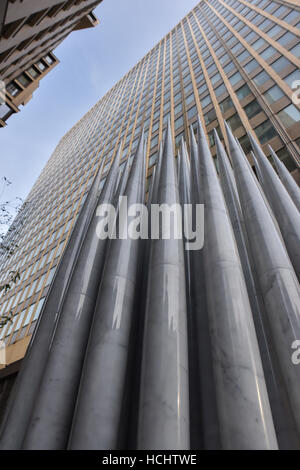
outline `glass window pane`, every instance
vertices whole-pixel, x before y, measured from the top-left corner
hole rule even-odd
[[[230,97],[228,97],[220,103],[219,104],[220,108],[223,114],[224,113],[227,111],[227,110],[232,108],[233,107],[233,103]]]
[[[280,73],[283,69],[292,64],[289,60],[284,57],[281,57],[271,64],[272,69],[278,73]]]
[[[0,119],[4,119],[7,115],[7,114],[11,113],[12,110],[11,109],[9,106],[3,103],[4,104],[0,104]]]
[[[221,95],[227,91],[227,90],[224,84],[221,85],[215,89],[215,93],[217,97],[221,96]]]
[[[252,148],[251,144],[247,135],[245,135],[238,139],[241,146],[245,154],[248,154],[252,149]]]
[[[292,11],[288,14],[288,15],[283,18],[283,20],[289,24],[293,21],[298,17],[300,16],[300,12],[298,11],[294,10]]]
[[[35,68],[34,67],[30,67],[27,71],[32,78],[37,78],[35,77],[39,76],[39,74]]]
[[[251,47],[255,49],[256,50],[257,50],[265,44],[266,44],[266,41],[263,39],[261,38],[259,39],[252,44]]]
[[[268,141],[270,140],[277,135],[277,134],[273,126],[269,120],[267,120],[257,127],[254,130],[261,144],[263,144]]]
[[[297,88],[295,83],[296,81],[300,81],[300,71],[298,70],[296,70],[284,78],[282,79],[292,88]],[[293,84],[295,84],[295,86],[293,87]]]
[[[264,71],[261,72],[253,78],[253,81],[259,86],[263,85],[266,82],[270,79],[270,76]]]
[[[197,113],[197,108],[198,107],[194,106],[188,110],[187,115],[188,120],[192,119]]]
[[[208,113],[207,112],[204,116],[205,123],[208,125],[210,123],[214,120],[216,119],[216,114],[215,109],[210,110]]]
[[[290,50],[290,51],[295,57],[300,58],[300,43],[299,43],[291,49]]]
[[[251,94],[251,90],[249,89],[248,85],[245,84],[245,85],[238,89],[236,92],[237,97],[241,100],[247,96],[249,96]]]
[[[206,107],[207,105],[211,103],[211,98],[209,94],[208,96],[207,96],[201,100],[201,104],[202,108]]]
[[[228,73],[232,71],[235,69],[235,65],[234,62],[230,62],[223,68],[226,74],[230,74]]]
[[[250,56],[250,53],[246,50],[244,51],[240,54],[237,56],[237,60],[240,62],[242,62]]]
[[[292,104],[291,104],[278,113],[277,115],[280,120],[285,127],[289,127],[296,123],[300,121],[300,111]]]
[[[296,37],[293,33],[289,32],[286,33],[278,39],[277,38],[277,42],[284,46],[286,45],[295,39],[296,39]]]
[[[237,113],[235,114],[227,120],[227,123],[231,129],[233,131],[242,126],[241,120],[240,119]]]
[[[285,95],[284,94],[280,88],[276,85],[264,93],[264,95],[268,103],[271,104],[275,102]]]
[[[285,31],[279,26],[277,25],[275,26],[269,30],[266,34],[270,37],[271,37],[271,38],[275,36],[280,32]]]
[[[261,108],[260,106],[256,100],[254,100],[246,106],[245,107],[244,109],[247,115],[248,119],[250,119],[263,110]]]
[[[259,65],[255,59],[252,60],[243,67],[244,69],[247,73],[251,73],[253,71],[258,67],[259,67]]]
[[[21,84],[22,85],[25,87],[26,87],[31,83],[29,79],[23,74],[21,74],[21,75],[17,77],[17,79]]]
[[[271,46],[270,46],[264,50],[264,51],[260,53],[260,58],[261,56],[264,60],[268,60],[271,57],[277,52],[276,49]]]
[[[17,96],[21,91],[20,87],[17,86],[14,82],[10,82],[6,87],[7,92],[11,94],[13,96]]]
[[[234,85],[240,81],[241,79],[242,81],[242,77],[238,71],[237,73],[236,73],[229,78],[230,83],[233,85]]]

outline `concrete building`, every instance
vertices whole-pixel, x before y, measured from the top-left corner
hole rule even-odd
[[[94,27],[99,23],[92,10],[99,4],[101,0],[96,1],[88,0],[44,0],[40,1],[28,0],[2,0],[0,8],[0,79],[3,83],[0,89],[0,127],[5,125],[5,122],[11,114],[19,111],[19,104],[24,105],[31,99],[32,93],[39,85],[39,81],[54,67],[59,63],[52,51],[73,31]]]
[[[15,225],[16,229],[10,236],[19,243],[12,257],[2,257],[2,282],[11,270],[20,271],[21,280],[2,300],[0,314],[12,313],[12,321],[1,330],[0,339],[6,344],[6,364],[0,372],[3,414],[7,408],[6,399],[34,331],[35,335],[27,356],[19,384],[29,379],[31,401],[27,408],[19,401],[31,414],[24,417],[16,404],[18,424],[10,417],[2,433],[2,447],[49,448],[113,448],[118,447],[189,448],[300,448],[298,391],[296,386],[299,370],[291,361],[292,342],[299,329],[299,288],[295,272],[299,274],[297,239],[299,192],[294,180],[299,180],[300,143],[300,105],[295,96],[300,65],[300,9],[296,2],[274,1],[215,0],[200,2],[62,138],[27,198],[27,204]],[[95,304],[99,290],[104,305],[126,307],[128,317],[132,318],[132,304],[119,302],[100,289],[100,280],[126,250],[115,242],[109,248],[92,244],[95,225],[94,208],[97,201],[111,202],[117,178],[118,158],[123,172],[123,192],[129,168],[126,162],[135,156],[134,162],[143,161],[141,137],[142,128],[145,133],[147,170],[145,188],[151,201],[175,203],[177,199],[204,203],[208,211],[204,225],[209,227],[204,248],[196,257],[184,255],[178,247],[160,244],[156,255],[159,259],[176,260],[180,279],[177,289],[167,292],[174,308],[180,305],[180,335],[165,346],[159,333],[140,324],[134,329],[136,349],[130,346],[128,363],[122,365],[116,348],[109,351],[111,367],[119,365],[112,378],[103,364],[110,392],[124,389],[112,380],[132,373],[134,403],[125,395],[115,397],[115,404],[128,400],[118,416],[110,416],[106,434],[93,433],[94,426],[101,431],[101,420],[92,424],[92,418],[112,409],[108,402],[101,411],[93,406],[95,398],[88,379],[94,372],[95,353],[89,345],[90,362],[83,364],[89,332],[101,338],[101,325],[90,327],[94,310],[109,320],[110,310]],[[123,279],[132,279],[143,321],[163,308],[163,300],[156,305],[142,280],[149,278],[159,299],[164,297],[155,278],[164,279],[151,257],[145,244],[142,274],[138,280],[122,258]],[[159,363],[165,372],[174,371],[164,390],[148,390],[140,375],[146,364],[160,387]],[[179,403],[183,407],[174,416],[176,426],[158,417],[166,413],[153,400],[153,395],[167,391],[170,409]],[[132,168],[126,188],[128,195],[138,201],[141,180],[141,163],[136,163]],[[219,268],[230,251],[228,264],[244,271],[237,278]],[[151,413],[142,407],[151,402],[153,417],[169,430],[164,436],[160,427],[151,427]],[[226,383],[224,371],[232,369],[240,395]],[[78,292],[92,299],[83,316]],[[77,394],[80,379],[91,399],[88,403]],[[173,156],[179,155],[178,189]],[[163,355],[151,363],[151,353],[155,347]],[[170,201],[159,187],[170,186]],[[291,277],[288,282],[280,270],[283,265]],[[169,121],[162,154],[159,148]],[[168,338],[163,318],[156,318]],[[75,400],[80,400],[80,410],[74,415]],[[133,265],[139,256],[131,246]],[[270,164],[275,159],[280,180]],[[8,431],[9,427],[21,431],[17,437]],[[251,370],[249,383],[241,371]],[[232,159],[234,175],[226,155],[225,149]],[[79,288],[84,273],[89,282]],[[112,262],[102,268],[106,254]],[[245,342],[245,356],[239,341],[240,336]],[[213,160],[219,172],[220,180],[214,174]],[[250,405],[243,408],[243,392]],[[86,427],[87,415],[91,418],[90,432]],[[49,422],[49,412],[60,419]],[[183,351],[178,364],[175,357],[179,350]],[[287,326],[284,333],[280,328],[280,321]],[[35,330],[41,311],[43,319]],[[255,393],[253,377],[259,382]],[[246,288],[237,281],[244,277]],[[181,269],[185,266],[185,282]]]

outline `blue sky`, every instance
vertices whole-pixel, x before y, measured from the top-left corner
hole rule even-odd
[[[179,21],[197,4],[198,0],[104,0],[94,11],[101,22],[96,28],[74,32],[54,51],[61,63],[42,80],[39,89],[34,92],[33,99],[16,114],[9,118],[8,125],[0,130],[1,177],[6,176],[12,183],[5,193],[5,200],[17,196],[25,199],[31,188],[61,137],[132,67]]]

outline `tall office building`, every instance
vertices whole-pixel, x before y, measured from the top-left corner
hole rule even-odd
[[[12,321],[2,328],[0,339],[5,342],[7,365],[0,371],[2,402],[4,403],[29,343],[59,261],[66,246],[76,220],[98,169],[103,163],[101,187],[121,143],[122,147],[121,167],[135,154],[142,128],[147,136],[147,191],[158,157],[160,143],[169,118],[171,125],[173,144],[177,154],[182,137],[186,141],[190,153],[189,125],[193,127],[197,137],[197,118],[198,114],[207,136],[212,156],[217,157],[214,129],[227,149],[229,144],[224,121],[225,119],[254,168],[254,163],[247,131],[252,131],[266,155],[270,156],[269,144],[294,177],[299,182],[300,142],[300,105],[297,96],[297,82],[300,78],[300,8],[297,2],[273,1],[219,0],[207,1],[203,0],[144,57],[62,138],[27,198],[25,208],[15,222],[16,231],[7,237],[17,237],[18,246],[11,257],[2,257],[2,283],[11,270],[18,271],[21,277],[19,283],[1,299],[1,316],[12,312]]]
[[[59,63],[52,51],[73,31],[79,30],[96,26],[99,22],[92,11],[102,0],[45,0],[41,1],[23,0],[2,0],[0,7],[0,81],[0,127],[5,126],[5,121],[14,113],[18,112],[20,104],[24,105],[31,99],[33,91],[38,87],[41,79]]]

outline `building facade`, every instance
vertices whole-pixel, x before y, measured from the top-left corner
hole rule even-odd
[[[18,106],[27,102],[45,74],[53,68],[58,62],[53,54],[53,50],[73,31],[96,26],[99,22],[92,11],[101,1],[45,0],[37,2],[32,0],[18,1],[5,0],[1,2],[0,19],[0,79],[3,83],[0,89],[0,127],[4,125],[9,116],[19,110]]]
[[[102,183],[120,144],[122,143],[122,168],[135,151],[143,127],[147,137],[147,191],[157,161],[160,143],[169,118],[176,152],[183,136],[189,146],[189,125],[196,131],[198,114],[207,135],[212,156],[216,157],[215,129],[227,149],[228,139],[225,128],[225,119],[253,167],[250,142],[246,131],[253,131],[266,155],[270,156],[269,144],[295,178],[299,182],[300,142],[300,104],[297,98],[297,82],[300,78],[300,8],[297,2],[273,1],[215,0],[201,2],[109,91],[61,140],[30,193],[23,212],[15,223],[16,230],[8,238],[17,239],[18,246],[11,257],[2,257],[2,283],[11,270],[20,272],[20,282],[1,299],[1,316],[11,312],[12,321],[2,328],[0,338],[6,345],[7,364],[0,373],[3,378],[3,396],[7,395],[5,385],[10,370],[14,374],[25,353],[62,253],[67,243],[76,219],[99,167],[104,162]]]

